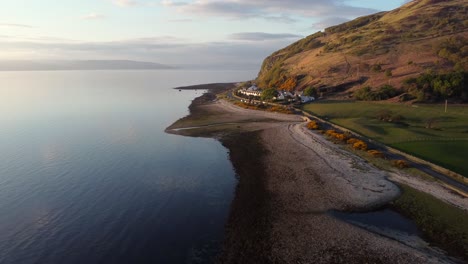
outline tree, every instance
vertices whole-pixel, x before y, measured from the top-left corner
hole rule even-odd
[[[309,86],[304,90],[303,95],[307,96],[316,97],[317,97],[317,89],[315,87]]]
[[[354,98],[355,98],[358,100],[362,100],[367,101],[375,99],[373,97],[372,89],[370,86],[366,86],[364,87],[363,87],[353,93]]]
[[[389,98],[391,98],[397,95],[398,93],[396,89],[392,86],[388,84],[381,86],[377,92],[376,91],[375,99],[380,100],[385,100]]]
[[[266,89],[262,91],[261,95],[261,99],[264,100],[270,100],[277,96],[277,91],[273,88],[268,88],[270,89]]]

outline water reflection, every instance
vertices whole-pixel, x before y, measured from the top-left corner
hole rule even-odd
[[[0,263],[184,263],[211,259],[219,246],[235,183],[234,173],[227,157],[227,150],[214,140],[181,137],[165,134],[164,129],[178,118],[187,114],[187,106],[196,93],[188,91],[180,92],[168,88],[197,83],[248,79],[252,73],[228,72],[217,72],[216,76],[202,72],[171,72],[102,72],[40,72],[0,73],[0,79],[9,85],[0,87]]]

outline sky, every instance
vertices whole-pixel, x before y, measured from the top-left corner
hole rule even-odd
[[[0,0],[0,60],[74,60],[115,59],[147,61],[173,65],[203,65],[210,67],[234,68],[239,67],[258,67],[264,58],[273,52],[315,32],[322,30],[326,27],[344,22],[360,16],[393,9],[403,4],[405,0],[250,0]]]

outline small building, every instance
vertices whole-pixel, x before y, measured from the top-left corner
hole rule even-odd
[[[255,85],[250,86],[252,87],[247,88],[247,91],[257,91],[260,89]]]
[[[285,97],[282,92],[278,92],[276,97],[275,97],[272,99],[279,100],[284,100],[285,98]]]
[[[280,100],[284,100],[289,99],[289,100],[294,98],[294,96],[291,92],[287,91],[277,91],[277,96],[273,99]]]
[[[315,100],[315,98],[310,96],[301,95],[300,97],[301,101],[301,103],[306,103],[311,102]]]
[[[261,96],[261,92],[262,93],[258,88],[255,90],[253,89],[249,90],[250,88],[248,89],[244,89],[238,90],[238,94],[239,93],[246,96],[254,96],[258,97]]]

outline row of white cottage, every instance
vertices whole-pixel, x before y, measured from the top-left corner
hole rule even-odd
[[[300,97],[301,103],[307,103],[315,100],[315,98],[310,96],[306,96],[301,93],[303,92],[295,92],[294,94],[288,91],[277,91],[277,96],[272,99],[279,100],[284,100],[288,98]],[[246,89],[242,89],[238,91],[240,93],[247,96],[251,96],[260,97],[262,92],[261,89],[254,85],[252,85],[252,86]]]

